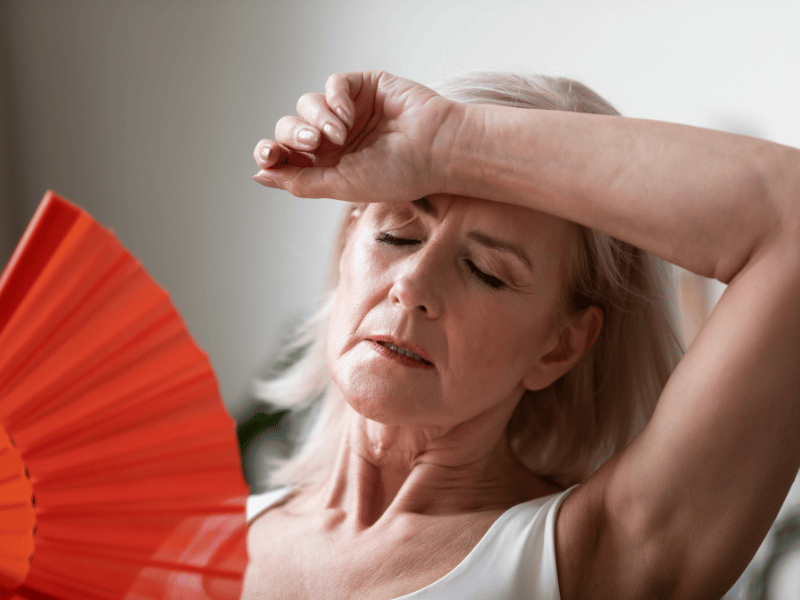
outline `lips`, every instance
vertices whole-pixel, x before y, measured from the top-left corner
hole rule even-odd
[[[433,365],[425,351],[415,344],[407,341],[399,340],[385,336],[368,338],[372,342],[381,350],[381,354],[391,357],[395,356],[399,359],[403,359],[410,360],[412,364],[429,367]]]

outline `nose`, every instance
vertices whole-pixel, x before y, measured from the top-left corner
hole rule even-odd
[[[399,268],[396,276],[393,281],[389,296],[391,303],[411,311],[417,311],[424,314],[427,318],[434,319],[440,317],[443,309],[442,296],[442,273],[437,263],[437,259],[432,253],[422,250],[407,258]]]

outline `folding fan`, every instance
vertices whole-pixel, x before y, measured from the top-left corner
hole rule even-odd
[[[81,210],[48,191],[0,281],[0,598],[115,599],[135,600],[177,598],[224,600],[238,598],[246,562],[244,509],[248,490],[242,479],[233,422],[224,409],[208,359],[194,343],[168,297],[112,235]]]

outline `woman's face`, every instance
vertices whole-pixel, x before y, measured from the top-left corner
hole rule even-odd
[[[570,237],[567,222],[523,207],[438,194],[415,202],[371,204],[350,225],[347,244],[340,262],[340,280],[331,319],[327,351],[328,365],[333,379],[352,407],[367,418],[387,424],[414,426],[452,426],[501,406],[512,411],[525,389],[543,389],[559,376],[551,367],[559,358],[564,336],[555,316],[562,289],[563,262]]]

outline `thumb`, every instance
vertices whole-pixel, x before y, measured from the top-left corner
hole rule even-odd
[[[330,168],[312,167],[300,167],[287,165],[267,169],[263,169],[253,176],[253,180],[260,184],[270,188],[282,189],[297,197],[304,198],[317,198],[348,199],[340,183],[340,178],[335,176]]]

